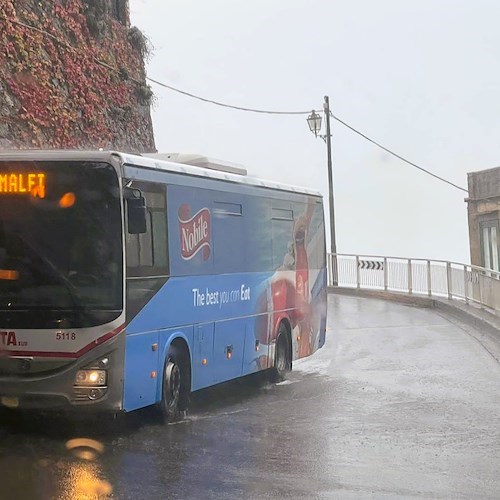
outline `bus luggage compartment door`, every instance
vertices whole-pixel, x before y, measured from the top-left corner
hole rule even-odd
[[[214,340],[214,322],[203,324],[195,325],[193,356],[192,381],[192,389],[193,391],[207,387],[214,383],[214,374],[215,366],[213,358]]]
[[[214,349],[215,383],[219,383],[242,376],[243,359],[246,327],[247,320],[245,318],[225,321],[215,322]]]

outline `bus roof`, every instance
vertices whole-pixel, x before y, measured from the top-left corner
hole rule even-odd
[[[195,166],[223,172],[232,173],[240,175],[248,175],[247,171],[243,166],[223,160],[216,159],[197,154],[169,153],[159,153],[151,154],[143,154],[140,156],[145,156],[150,158]]]
[[[199,155],[182,155],[177,153],[144,155],[130,154],[117,151],[82,150],[5,150],[0,152],[0,160],[23,161],[55,161],[59,160],[74,161],[109,161],[113,158],[118,158],[121,164],[179,173],[188,175],[221,180],[237,183],[315,196],[322,197],[319,191],[246,175],[246,170],[233,164],[219,160],[215,160]],[[206,162],[204,166],[197,166],[192,163],[202,164]],[[165,159],[172,156],[172,160]],[[181,164],[182,160],[189,160]]]

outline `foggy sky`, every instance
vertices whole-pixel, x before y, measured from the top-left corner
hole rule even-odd
[[[324,95],[329,95],[333,112],[348,123],[403,156],[466,188],[468,172],[500,165],[499,117],[500,55],[499,5],[496,1],[430,0],[341,0],[210,0],[130,0],[132,23],[142,29],[154,45],[154,53],[148,65],[148,76],[196,94],[235,105],[278,110],[321,110]],[[338,252],[433,258],[469,262],[465,193],[440,182],[395,159],[333,121],[333,154],[337,242]],[[157,149],[161,152],[195,152],[245,165],[251,174],[328,192],[325,144],[310,133],[304,116],[267,116],[228,110],[182,96],[152,84],[157,98],[153,113]]]

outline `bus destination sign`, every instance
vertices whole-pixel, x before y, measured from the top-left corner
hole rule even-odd
[[[0,173],[0,194],[30,194],[33,196],[41,198],[45,198],[46,180],[46,174],[39,172],[25,172],[21,173]]]

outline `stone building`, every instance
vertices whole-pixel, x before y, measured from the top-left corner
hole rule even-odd
[[[146,82],[144,61],[149,51],[148,41],[137,28],[130,27],[128,0],[0,0],[0,148],[58,148],[63,149],[108,148],[134,152],[154,152],[155,148],[150,111],[152,92]]]
[[[468,204],[468,216],[471,262],[472,264],[500,271],[500,190],[500,167],[467,174],[469,196],[466,200]]]

